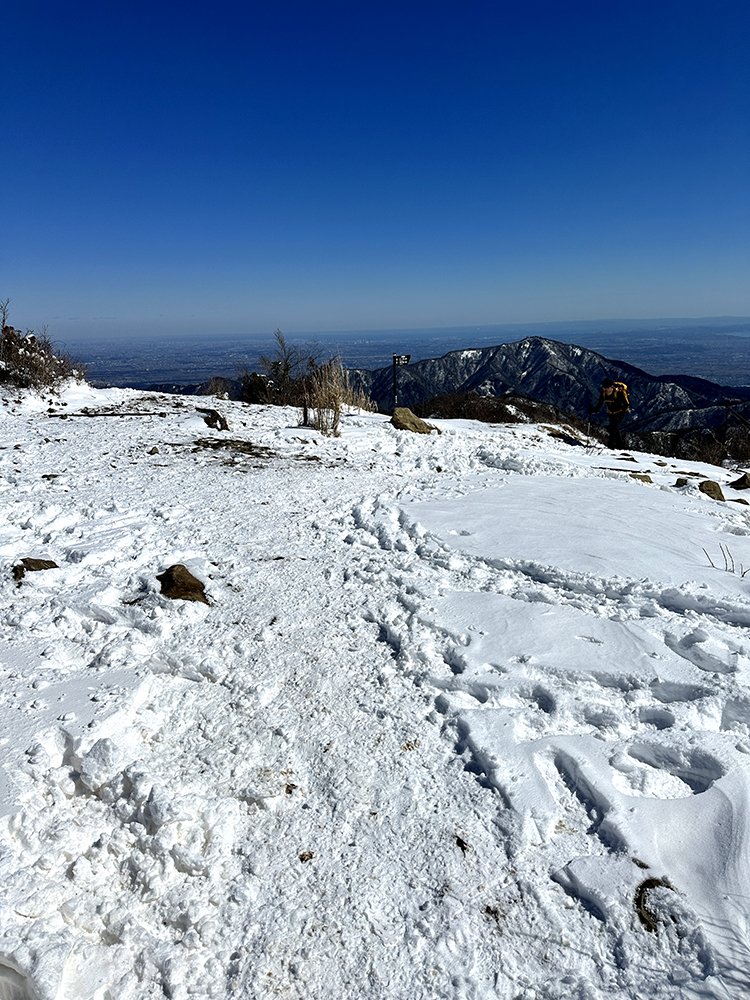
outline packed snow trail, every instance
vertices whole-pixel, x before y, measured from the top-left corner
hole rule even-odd
[[[4,745],[0,989],[18,998],[276,997],[505,998],[736,996],[748,988],[744,886],[750,873],[745,826],[750,720],[746,627],[750,613],[750,578],[711,569],[699,548],[728,544],[738,564],[750,565],[750,519],[742,508],[672,488],[677,470],[732,478],[720,470],[586,452],[554,440],[541,428],[442,422],[443,434],[423,438],[392,430],[383,416],[350,415],[340,440],[326,440],[294,426],[294,411],[221,403],[232,431],[208,432],[191,399],[83,389],[48,405],[9,396],[0,410],[3,584],[0,611]],[[206,582],[210,606],[167,601],[155,575],[178,561]],[[17,587],[9,570],[27,555],[55,559],[60,569],[27,575]],[[627,472],[649,470],[657,485],[636,482]],[[81,416],[83,405],[110,416]]]

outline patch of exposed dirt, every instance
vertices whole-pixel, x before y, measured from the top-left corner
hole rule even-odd
[[[194,441],[193,453],[201,450],[224,451],[247,455],[254,458],[269,460],[280,455],[269,448],[240,439],[220,438],[201,438]]]
[[[650,932],[656,932],[658,927],[658,913],[649,905],[648,894],[653,890],[664,889],[674,892],[674,888],[666,878],[647,878],[637,887],[634,898],[634,907],[640,923]]]

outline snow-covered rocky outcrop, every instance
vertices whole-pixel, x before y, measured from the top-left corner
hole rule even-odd
[[[568,443],[541,425],[486,426],[466,421],[436,421],[442,434],[415,435],[393,429],[384,415],[348,414],[339,440],[297,428],[295,411],[221,402],[230,430],[209,430],[191,398],[71,386],[54,400],[6,392],[0,400],[0,706],[3,765],[0,775],[0,996],[44,1000],[146,1000],[154,997],[446,998],[736,998],[750,991],[747,890],[750,879],[750,516],[735,471]],[[156,577],[177,563],[203,581],[208,604],[167,599]],[[47,559],[58,567],[13,575],[23,558]],[[719,480],[727,502],[708,499],[697,484]]]

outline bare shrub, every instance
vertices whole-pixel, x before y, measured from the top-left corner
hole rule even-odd
[[[483,396],[475,392],[442,394],[415,406],[413,411],[422,418],[433,417],[447,419],[470,419],[488,423],[542,423],[559,425],[570,438],[586,434],[590,437],[604,438],[601,428],[549,404],[543,403],[517,393],[509,393],[499,396]]]
[[[746,462],[750,459],[750,423],[741,418],[742,422],[736,426],[728,429],[726,439],[726,445],[729,456],[735,461]]]
[[[215,376],[210,379],[206,388],[206,394],[222,399],[229,399],[232,387],[231,380],[220,376]]]
[[[246,403],[251,404],[263,404],[271,402],[271,388],[268,377],[259,373],[246,369],[241,372],[239,377],[241,388],[241,400]]]
[[[65,379],[72,378],[82,379],[85,374],[83,366],[65,353],[56,352],[44,326],[38,333],[30,330],[23,333],[4,322],[0,339],[0,383],[10,384],[22,388],[54,388]],[[0,319],[7,320],[9,300],[5,299],[0,305]]]
[[[727,456],[727,450],[725,442],[711,430],[706,429],[685,436],[681,443],[678,457],[713,465],[720,466]]]
[[[720,542],[719,547],[724,566],[724,571],[731,574],[736,574],[743,578],[750,572],[750,567],[745,568],[744,564],[740,564],[738,568],[731,550],[724,544]],[[702,550],[706,556],[708,561],[712,568],[718,569],[719,568],[713,561],[705,547]]]
[[[289,343],[282,332],[277,329],[274,335],[276,346],[274,354],[260,357],[260,366],[266,378],[268,401],[280,405],[300,405],[300,394],[303,389],[306,378],[313,374],[319,363],[316,351],[312,348],[301,348]]]
[[[276,348],[274,354],[260,358],[261,373],[246,370],[241,374],[242,397],[245,402],[295,406],[301,409],[301,424],[315,429],[328,436],[337,436],[340,432],[340,421],[344,406],[374,411],[374,404],[364,392],[353,388],[349,376],[340,359],[333,358],[321,363],[318,351],[313,347],[300,348],[289,344],[282,332],[278,329],[275,334]]]

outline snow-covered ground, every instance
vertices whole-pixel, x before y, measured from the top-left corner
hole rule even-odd
[[[298,428],[294,411],[218,402],[231,430],[209,431],[193,399],[79,387],[52,401],[0,392],[0,744],[0,998],[52,1000],[171,998],[587,998],[741,997],[750,993],[750,573],[750,506],[713,501],[696,489],[700,480],[730,482],[737,473],[640,454],[571,446],[541,427],[438,420],[442,434],[396,432],[382,415],[350,414],[335,441]],[[180,562],[205,582],[210,605],[162,597],[156,575]],[[59,568],[12,577],[23,557],[55,560]]]

